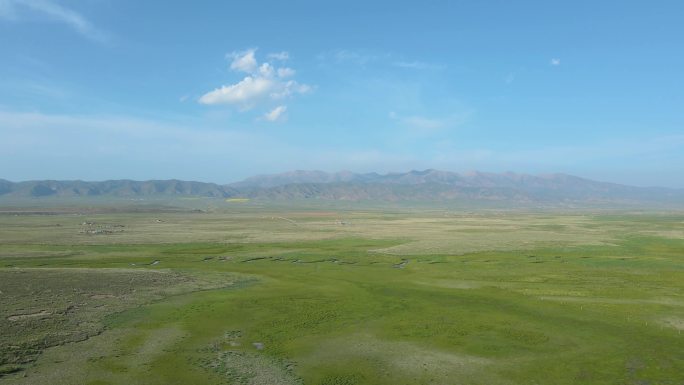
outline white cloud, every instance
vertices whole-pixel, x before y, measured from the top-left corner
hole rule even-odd
[[[232,85],[223,86],[207,93],[200,97],[199,101],[201,104],[212,105],[222,104],[237,105],[244,110],[248,110],[254,107],[257,103],[268,100],[280,100],[298,94],[302,94],[310,92],[313,88],[305,84],[300,84],[292,80],[283,82],[276,78],[259,76],[247,76],[241,81]]]
[[[266,97],[274,87],[274,83],[271,79],[263,77],[257,77],[247,76],[241,81],[235,84],[221,87],[207,93],[200,97],[199,102],[203,104],[240,104],[246,108],[250,108],[250,104],[255,102],[260,99]]]
[[[265,114],[264,117],[267,121],[274,122],[279,120],[283,120],[285,116],[284,115],[287,109],[287,107],[283,105],[280,105]]]
[[[230,65],[231,70],[239,71],[249,73],[254,73],[258,66],[255,56],[256,48],[252,48],[244,51],[232,52],[226,56],[233,59]]]
[[[266,56],[270,59],[285,61],[289,59],[289,53],[286,51],[281,51],[283,52],[271,53]]]
[[[287,77],[291,77],[295,75],[296,71],[291,68],[285,67],[281,68],[279,68],[277,72],[279,77],[283,78]]]
[[[550,64],[553,66],[559,66],[561,64],[561,60],[558,58],[553,58],[550,60]]]
[[[50,0],[0,0],[0,18],[15,20],[19,19],[21,10],[25,10],[43,15],[51,19],[68,25],[82,35],[90,39],[98,41],[107,41],[107,35],[93,26],[91,22],[74,10],[62,6]]]
[[[256,48],[231,53],[226,56],[232,60],[230,67],[233,71],[244,72],[250,74],[237,83],[223,86],[206,93],[200,97],[199,103],[209,105],[225,104],[230,105],[236,105],[243,110],[248,110],[254,108],[260,103],[266,103],[270,101],[281,100],[299,94],[307,93],[313,90],[311,86],[299,83],[292,79],[283,79],[293,77],[296,72],[292,68],[286,67],[277,68],[270,62],[259,63],[256,58]],[[284,57],[283,53],[279,53],[279,58]],[[285,108],[285,106],[279,106],[269,114],[281,107]],[[284,109],[276,114],[281,114]]]
[[[295,81],[291,80],[286,82],[280,82],[276,83],[278,87],[270,94],[270,97],[274,99],[282,99],[291,96],[295,94],[304,94],[310,92],[313,88],[305,84],[300,84]]]
[[[275,71],[272,65],[268,63],[263,63],[259,68],[259,74],[264,77],[271,77],[274,75]]]

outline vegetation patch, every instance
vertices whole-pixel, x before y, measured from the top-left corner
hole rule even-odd
[[[238,280],[234,277],[224,276],[222,280],[215,277],[199,279],[189,275],[170,271],[125,269],[44,268],[26,269],[0,269],[0,331],[0,366],[4,372],[15,371],[34,361],[43,350],[52,346],[84,340],[102,332],[105,326],[103,320],[108,315],[176,294],[202,289],[230,286]]]

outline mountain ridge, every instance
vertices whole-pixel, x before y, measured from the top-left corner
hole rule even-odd
[[[640,187],[597,181],[562,173],[535,175],[511,172],[493,173],[476,171],[464,173],[427,169],[382,174],[345,171],[330,173],[317,170],[298,170],[277,174],[258,175],[236,182],[223,185],[207,182],[184,181],[179,179],[138,181],[128,179],[99,181],[65,180],[43,180],[15,182],[0,179],[0,196],[27,197],[37,198],[55,196],[105,196],[128,197],[163,196],[198,196],[220,198],[241,197],[270,200],[309,199],[359,201],[364,200],[400,201],[405,200],[428,201],[476,200],[549,203],[568,202],[625,202],[629,203],[650,202],[684,202],[684,190],[659,187]]]

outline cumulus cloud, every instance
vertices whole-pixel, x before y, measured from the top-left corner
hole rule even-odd
[[[103,41],[107,40],[106,34],[98,29],[88,20],[76,11],[60,5],[53,1],[49,0],[0,0],[0,18],[15,20],[21,19],[21,13],[27,11],[42,15],[52,20],[66,24],[82,35],[90,39],[98,41]]]
[[[243,79],[236,83],[222,86],[206,93],[199,98],[199,103],[207,105],[234,105],[243,111],[251,109],[261,105],[267,105],[296,95],[310,92],[313,88],[306,84],[302,84],[291,78],[297,73],[294,69],[287,67],[278,67],[272,62],[259,63],[256,57],[257,49],[253,48],[242,51],[235,51],[226,56],[231,60],[230,67],[231,71],[248,73]],[[267,121],[278,121],[287,108],[279,102],[277,106],[263,116]],[[267,55],[277,60],[286,60],[287,52]]]
[[[203,104],[242,104],[246,107],[251,107],[248,105],[268,95],[274,86],[274,82],[270,79],[262,77],[257,77],[247,76],[241,81],[232,85],[223,86],[207,93],[200,97],[199,102]]]
[[[278,86],[270,95],[271,98],[276,99],[281,99],[289,97],[295,94],[304,94],[309,92],[313,89],[311,87],[305,84],[300,84],[293,80],[285,82],[281,82],[279,81],[275,84]]]
[[[259,68],[259,74],[264,77],[271,77],[274,75],[275,71],[273,67],[273,66],[268,63],[263,63]]]
[[[252,48],[247,50],[238,52],[236,51],[231,53],[226,56],[232,59],[230,66],[231,71],[232,70],[250,73],[253,73],[257,67],[257,62],[255,56],[256,49]]]
[[[269,100],[278,100],[287,98],[297,94],[302,94],[310,92],[312,88],[305,84],[300,84],[292,80],[284,82],[277,78],[258,75],[248,76],[236,84],[222,86],[201,96],[199,100],[201,104],[211,105],[220,104],[237,105],[244,110],[248,110],[254,107],[260,102],[265,102]]]
[[[284,119],[284,113],[286,112],[287,108],[286,106],[282,105],[276,107],[272,110],[263,115],[265,120],[273,122]]]

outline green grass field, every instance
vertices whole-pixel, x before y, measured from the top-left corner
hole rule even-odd
[[[0,384],[317,384],[684,384],[684,213],[507,211],[481,210],[474,212],[428,208],[317,207],[279,208],[225,203],[199,211],[110,210],[74,207],[62,210],[21,210],[0,215],[0,374]]]

